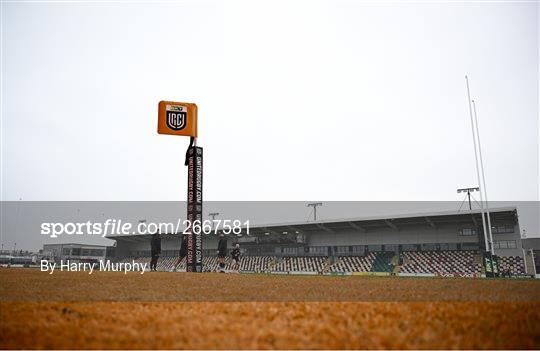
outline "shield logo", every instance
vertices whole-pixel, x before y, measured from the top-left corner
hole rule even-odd
[[[176,131],[182,130],[186,127],[186,123],[187,109],[182,106],[167,106],[166,117],[166,123],[169,128]]]
[[[157,132],[160,134],[197,137],[197,105],[192,103],[167,101],[160,101],[158,105],[158,119]]]

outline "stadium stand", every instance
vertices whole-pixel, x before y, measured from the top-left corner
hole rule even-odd
[[[511,275],[521,275],[525,274],[525,267],[524,262],[522,258],[518,256],[511,256],[507,257],[501,257],[500,260],[501,272],[507,272]]]
[[[229,249],[239,243],[242,253],[239,271],[259,273],[321,273],[325,274],[374,273],[409,275],[477,276],[484,274],[482,254],[485,242],[481,226],[482,210],[450,211],[332,220],[321,220],[316,222],[294,222],[250,227],[246,235],[230,236]],[[516,207],[492,208],[491,215],[498,238],[505,239],[495,241],[495,253],[499,258],[501,274],[512,275],[534,274],[534,267],[539,265],[538,259],[533,258],[533,252],[540,244],[535,242],[537,238],[523,239],[531,241],[525,248],[520,233]],[[113,250],[108,251],[107,257],[136,257],[136,260],[150,261],[150,235],[137,235],[127,237],[114,235],[109,237],[117,242]],[[164,234],[162,255],[158,262],[158,270],[169,271],[176,259],[181,241],[172,234]],[[217,266],[216,249],[218,244],[217,235],[203,236],[203,271],[215,271]],[[226,257],[226,270],[232,269],[230,257]],[[183,261],[178,270],[185,270],[186,265]]]
[[[165,257],[158,261],[159,263],[158,269],[161,270],[167,270],[167,271],[171,269],[176,261],[176,257]]]
[[[429,273],[441,275],[452,275],[471,276],[480,274],[482,270],[481,260],[479,258],[479,253],[472,251],[445,251],[441,252],[404,252],[404,263],[401,268],[401,272],[406,273]]]
[[[430,274],[452,276],[479,276],[482,272],[481,254],[477,251],[429,251],[425,252],[402,252],[403,264],[398,266],[398,255],[392,252],[372,252],[364,256],[348,256],[336,257],[334,261],[328,257],[314,257],[310,256],[290,257],[260,256],[246,256],[241,259],[240,271],[258,273],[294,273],[303,272],[330,273],[374,272],[416,274]],[[513,276],[526,274],[523,258],[516,256],[500,258],[501,271]],[[157,270],[162,271],[169,271],[176,261],[176,257],[162,257],[158,262]],[[212,272],[217,270],[217,257],[203,257],[203,271]],[[149,257],[115,259],[115,262],[135,262],[140,263],[149,262]],[[232,270],[232,260],[227,256],[226,261],[226,270]],[[186,271],[185,258],[178,267],[178,271]]]
[[[241,261],[241,265],[240,270],[245,271],[260,273],[261,272],[265,272],[269,271],[272,263],[275,263],[276,258],[272,256],[252,256],[248,257],[244,257]]]
[[[323,271],[325,260],[326,262],[326,257],[283,257],[277,264],[272,267],[271,271],[282,272],[315,272],[319,273]]]
[[[348,256],[340,257],[337,262],[330,266],[329,272],[368,272],[372,271],[373,263],[375,259],[375,253],[370,253],[365,256]]]

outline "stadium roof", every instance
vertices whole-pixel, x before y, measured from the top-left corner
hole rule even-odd
[[[376,229],[387,228],[399,231],[402,227],[413,225],[425,225],[434,228],[439,224],[450,223],[458,223],[469,222],[473,225],[478,226],[482,225],[481,210],[468,211],[452,211],[421,213],[391,215],[325,220],[321,220],[309,222],[293,222],[261,225],[257,225],[250,227],[250,232],[254,234],[265,233],[269,231],[280,233],[291,231],[308,232],[320,232],[321,230],[333,233],[348,230],[355,230],[363,232],[367,232],[371,229]],[[492,221],[503,220],[516,220],[516,208],[513,207],[489,209]]]
[[[63,243],[59,242],[61,243],[47,243],[43,245],[44,247],[49,246],[56,246],[60,245],[65,246],[81,246],[88,247],[105,248],[108,246],[106,245],[89,244],[81,243],[72,243],[74,242]]]
[[[334,233],[344,231],[351,231],[367,232],[374,229],[379,229],[386,228],[398,231],[405,227],[423,225],[436,229],[438,225],[454,223],[460,223],[472,225],[477,227],[482,225],[481,210],[468,210],[466,211],[451,211],[404,214],[349,218],[326,220],[322,220],[307,222],[289,222],[269,224],[260,224],[250,226],[250,235],[263,235],[267,233],[279,234],[320,232],[323,231],[330,233]],[[502,207],[490,209],[491,219],[494,225],[500,221],[517,221],[517,213],[515,207]],[[140,237],[148,236],[151,234],[136,234],[131,236],[122,235],[108,236],[111,239],[118,239],[121,237],[131,237],[135,236]],[[162,235],[173,235],[172,233]],[[217,233],[222,233],[219,229]]]

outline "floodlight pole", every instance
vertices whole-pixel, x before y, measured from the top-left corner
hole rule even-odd
[[[316,203],[311,203],[307,204],[307,207],[313,207],[314,211],[314,221],[318,220],[317,219],[317,208],[318,206],[322,206],[322,202],[318,202]]]
[[[481,190],[477,187],[474,187],[470,188],[465,188],[457,189],[457,193],[466,192],[467,194],[469,206],[469,209],[472,210],[471,199],[471,192],[477,191]]]
[[[209,216],[212,217],[212,230],[214,229],[214,225],[215,217],[217,217],[217,216],[221,214],[217,212],[216,212],[212,213],[209,213]]]

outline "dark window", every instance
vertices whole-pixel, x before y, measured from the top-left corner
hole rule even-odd
[[[378,252],[382,251],[382,245],[368,245],[368,250],[371,252]]]
[[[402,251],[418,251],[418,245],[414,244],[403,244],[402,247]]]
[[[451,250],[449,244],[447,243],[440,243],[439,246],[440,251],[447,251]]]
[[[514,226],[512,225],[499,225],[495,226],[492,226],[492,233],[495,234],[499,234],[514,233]]]
[[[309,252],[312,254],[321,254],[326,255],[328,251],[328,248],[325,246],[311,246],[313,247],[309,247]]]
[[[350,252],[350,247],[348,246],[337,246],[336,249],[337,249],[337,253],[345,254]]]
[[[463,228],[458,230],[458,235],[463,236],[472,236],[477,235],[477,229],[475,228]]]
[[[421,247],[422,247],[422,251],[436,251],[437,249],[437,244],[422,244]]]
[[[465,251],[474,251],[479,250],[479,245],[476,243],[461,243],[461,249]]]
[[[296,255],[298,251],[298,248],[294,247],[285,247],[283,251],[283,253],[291,255]]]
[[[89,255],[92,256],[103,256],[104,252],[104,250],[98,249],[90,249],[89,251]]]
[[[502,240],[498,241],[494,241],[494,248],[499,249],[512,249],[517,248],[517,245],[515,240]]]
[[[384,245],[384,251],[390,252],[394,252],[398,251],[399,247],[398,245]]]
[[[361,245],[355,245],[357,246],[352,246],[352,252],[358,254],[364,255],[365,253],[365,246]]]

